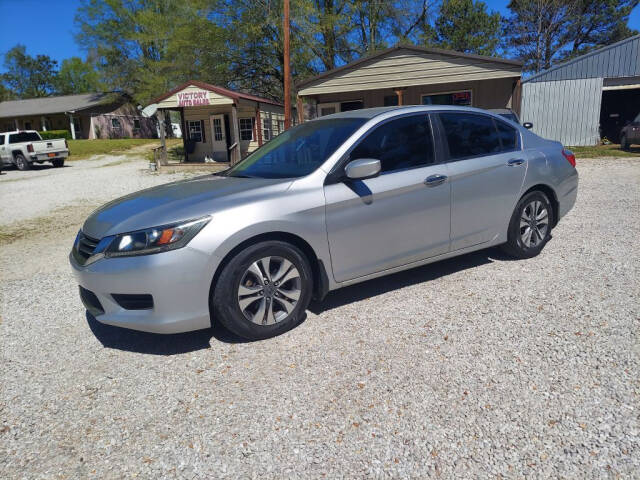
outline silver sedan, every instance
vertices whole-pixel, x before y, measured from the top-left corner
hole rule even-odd
[[[104,324],[160,333],[173,333],[206,328],[217,321],[238,335],[251,339],[268,338],[297,326],[312,298],[322,299],[330,290],[499,244],[513,257],[526,258],[539,254],[551,237],[551,230],[575,203],[578,185],[575,157],[559,143],[542,139],[521,126],[486,111],[465,107],[414,106],[360,110],[322,117],[286,131],[225,172],[160,186],[120,198],[101,207],[86,220],[73,245],[70,261],[80,287],[80,296],[88,311]]]

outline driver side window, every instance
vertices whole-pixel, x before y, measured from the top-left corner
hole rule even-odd
[[[363,139],[350,154],[350,160],[366,158],[380,159],[381,163],[381,173],[399,171],[434,164],[435,158],[430,124],[428,116],[423,114],[395,119],[378,126]]]

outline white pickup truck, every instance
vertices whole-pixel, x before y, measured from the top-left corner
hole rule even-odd
[[[24,131],[13,131],[0,133],[0,165],[14,165],[20,170],[26,170],[30,169],[33,163],[42,163],[46,161],[50,161],[54,167],[62,167],[66,158],[69,156],[68,144],[64,138],[43,140],[37,131],[28,130]]]

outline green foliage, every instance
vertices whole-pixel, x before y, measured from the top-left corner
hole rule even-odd
[[[426,29],[424,36],[427,44],[438,47],[468,53],[484,55],[495,55],[501,40],[501,15],[496,12],[489,13],[486,5],[483,1],[465,0],[443,0],[433,27]]]
[[[51,94],[55,91],[55,83],[57,62],[46,55],[39,55],[32,57],[26,53],[26,49],[24,45],[16,45],[5,54],[4,63],[4,67],[6,71],[1,78],[5,91],[8,90],[14,95],[20,98],[31,98],[47,96]]]
[[[584,54],[588,51],[616,42],[636,33],[627,27],[630,11],[639,4],[639,0],[511,0],[508,6],[512,13],[504,22],[504,31],[508,46],[514,49],[517,56],[525,62],[525,71],[538,71],[549,68],[558,61]]]
[[[47,131],[42,131],[38,132],[43,140],[48,139],[54,139],[63,138],[69,140],[73,139],[69,130],[49,130]]]
[[[55,81],[56,89],[56,93],[62,95],[70,94],[99,92],[103,90],[98,73],[90,62],[84,61],[78,57],[72,57],[63,61]]]

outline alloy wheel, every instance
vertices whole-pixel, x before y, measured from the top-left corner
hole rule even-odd
[[[549,224],[549,216],[547,208],[543,202],[538,200],[534,200],[525,206],[522,212],[520,222],[520,234],[523,245],[528,248],[533,248],[539,245],[547,235]]]
[[[293,263],[283,257],[271,256],[262,258],[254,262],[247,268],[242,277],[238,288],[237,299],[240,310],[249,321],[261,325],[271,325],[286,319],[294,309],[301,295],[301,282],[300,273]]]

